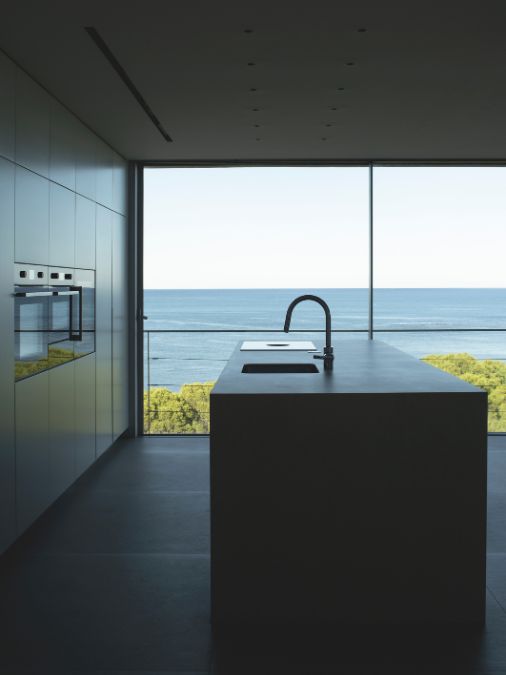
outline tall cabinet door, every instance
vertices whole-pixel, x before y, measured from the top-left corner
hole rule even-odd
[[[51,500],[50,477],[49,407],[49,372],[47,371],[15,383],[16,462],[16,505],[18,534],[22,532],[45,510]]]
[[[15,160],[15,92],[16,70],[14,63],[0,52],[0,90],[3,94],[0,98],[0,155],[10,160]]]
[[[114,212],[113,217],[113,287],[112,295],[113,299],[112,314],[112,354],[113,410],[113,435],[115,440],[128,428],[128,308],[127,239],[127,222],[126,218]]]
[[[52,183],[50,185],[50,208],[49,231],[49,264],[54,266],[69,267],[75,267],[75,230],[76,200],[75,193],[68,189]]]
[[[49,180],[18,166],[16,166],[15,207],[15,260],[19,262],[47,265],[49,261]]]
[[[75,433],[74,386],[74,363],[70,362],[48,371],[49,379],[49,424],[50,446],[50,479],[51,501],[55,500],[71,485],[75,477],[75,466],[74,455]]]
[[[113,440],[112,413],[112,342],[111,338],[112,328],[112,212],[97,204],[96,227],[96,375],[96,446],[97,456],[103,453],[111,444]]]
[[[75,237],[75,267],[82,269],[95,269],[96,265],[96,239],[96,207],[95,203],[88,199],[76,194],[76,214]]]
[[[0,361],[0,554],[15,538],[15,451],[14,428],[14,310],[12,293],[14,249],[14,165],[0,157],[0,333],[1,356]]]
[[[75,476],[78,477],[94,462],[96,449],[95,444],[96,411],[95,374],[96,363],[95,354],[90,354],[75,361],[75,417],[76,427],[75,450]]]

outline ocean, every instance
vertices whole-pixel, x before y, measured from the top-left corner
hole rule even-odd
[[[144,345],[145,349],[144,368],[145,386],[165,386],[176,392],[183,384],[216,380],[238,341],[254,339],[281,339],[283,334],[271,332],[281,330],[288,305],[298,294],[311,293],[320,296],[329,304],[332,316],[332,328],[358,332],[333,333],[333,342],[344,339],[367,339],[368,317],[368,289],[269,289],[177,290],[157,289],[144,291],[145,332]],[[431,354],[467,352],[479,358],[506,359],[506,289],[374,289],[374,327],[377,332],[374,339],[382,340],[419,358]],[[295,333],[296,339],[307,339],[321,345],[325,335],[312,331],[324,329],[323,309],[314,303],[304,302],[293,311],[292,329],[304,331]],[[191,333],[197,330],[225,330],[225,333]],[[433,329],[443,332],[388,332],[397,330],[426,331]],[[155,332],[165,330],[182,331],[173,333]],[[451,329],[470,331],[452,333]],[[239,333],[238,330],[263,331]],[[484,332],[492,328],[498,332]]]

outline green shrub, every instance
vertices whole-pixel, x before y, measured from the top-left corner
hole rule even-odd
[[[467,353],[457,353],[444,355],[431,355],[424,357],[424,361],[464,380],[488,392],[488,404],[489,408],[488,419],[488,432],[506,432],[506,364],[496,360],[479,360]]]
[[[210,424],[209,407],[209,398],[214,382],[184,384],[179,392],[173,392],[164,387],[156,387],[144,392],[144,431],[148,434],[175,434],[209,433]],[[489,411],[488,418],[488,428],[490,432],[506,432],[506,364],[496,360],[479,360],[467,353],[456,353],[443,355],[429,355],[423,358],[423,361],[460,378],[488,392]]]
[[[199,433],[209,433],[209,396],[215,382],[202,383],[184,384],[179,392],[173,392],[164,387],[156,387],[144,392],[144,433],[161,434],[180,433],[184,434]]]

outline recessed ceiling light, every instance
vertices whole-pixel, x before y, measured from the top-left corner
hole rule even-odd
[[[349,61],[351,62],[346,62],[347,67],[348,66],[352,66],[356,65],[355,62],[353,62]]]

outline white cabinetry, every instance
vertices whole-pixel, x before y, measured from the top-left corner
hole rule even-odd
[[[50,179],[55,182],[71,190],[75,191],[76,181],[76,154],[78,130],[78,123],[71,113],[58,102],[53,100],[51,108],[50,162]]]
[[[0,52],[0,90],[1,94],[0,99],[0,156],[14,161],[15,153],[15,79],[16,69],[13,63]]]
[[[50,182],[50,191],[49,242],[49,264],[54,266],[69,267],[75,267],[75,232],[76,198],[75,193],[68,189],[57,184]]]
[[[112,342],[111,338],[112,328],[112,212],[97,204],[96,233],[96,365],[97,456],[103,453],[111,444],[113,439],[112,416]]]
[[[16,72],[16,109],[15,158],[17,163],[45,177],[49,177],[50,137],[50,118],[51,100],[47,92],[26,74],[18,68]]]
[[[16,458],[16,504],[18,533],[23,532],[45,509],[51,501],[50,478],[49,410],[49,372],[44,372],[15,383]]]
[[[17,166],[16,171],[15,198],[15,257],[17,262],[25,262],[44,265],[49,264],[49,180],[21,167]]]
[[[90,354],[75,361],[75,394],[74,398],[75,408],[75,473],[77,479],[95,460],[96,444],[95,438],[96,426],[95,360],[95,354]]]
[[[76,195],[76,215],[75,238],[75,267],[82,269],[95,269],[96,265],[96,255],[95,251],[96,245],[96,206],[94,202],[80,195]]]
[[[48,372],[49,378],[49,426],[50,468],[50,490],[51,502],[59,497],[71,484],[75,477],[74,455],[75,447],[75,417],[74,394],[74,363],[70,362],[52,369]]]
[[[15,537],[15,447],[14,424],[14,306],[12,292],[12,273],[14,254],[14,164],[0,157],[0,321],[0,343],[1,347],[0,358],[0,552],[4,550]]]

